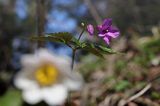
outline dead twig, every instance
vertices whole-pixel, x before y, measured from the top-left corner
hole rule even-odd
[[[129,103],[138,98],[141,96],[151,88],[152,84],[150,83],[148,84],[140,91],[126,100],[124,99],[120,100],[118,104],[118,106],[124,106]]]
[[[141,91],[134,95],[129,98],[126,102],[127,103],[128,103],[143,95],[143,94],[151,88],[152,84],[150,83],[146,85]]]

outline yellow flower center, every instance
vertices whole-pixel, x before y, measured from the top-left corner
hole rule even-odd
[[[44,65],[36,70],[35,75],[35,77],[38,83],[42,86],[48,86],[53,84],[57,81],[58,77],[58,72],[57,68],[52,65],[46,64],[48,65]]]

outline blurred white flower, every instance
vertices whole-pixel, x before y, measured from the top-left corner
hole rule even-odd
[[[62,57],[54,54],[45,49],[40,49],[34,54],[24,55],[21,60],[22,66],[23,69],[19,72],[15,78],[14,83],[16,87],[22,90],[23,97],[26,102],[30,104],[36,104],[42,100],[44,100],[47,104],[52,105],[60,105],[64,103],[67,97],[68,91],[71,90],[80,90],[82,86],[83,82],[82,78],[79,74],[75,72],[71,72],[70,63],[71,63],[70,59],[66,57]]]

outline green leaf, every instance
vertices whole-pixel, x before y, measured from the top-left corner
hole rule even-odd
[[[85,42],[81,42],[77,39],[75,37],[71,37],[73,38],[68,42],[66,43],[73,46],[72,47],[76,48],[77,49],[83,49],[86,45],[86,43]]]
[[[72,45],[77,48],[77,47],[81,47],[81,42],[74,37],[72,37],[71,42],[70,40],[69,44]]]
[[[93,43],[89,44],[90,43],[85,43],[85,44],[82,49],[83,49],[95,55],[103,58],[103,54],[115,54],[120,52],[116,52],[110,48],[104,47],[106,46],[98,45]],[[121,54],[122,54],[122,53],[121,52]]]
[[[45,34],[48,36],[37,36],[29,38],[32,40],[41,41],[48,41],[53,42],[66,43],[70,41],[71,41],[72,37],[72,34],[71,34],[67,32],[61,32],[57,33],[51,33]]]
[[[65,32],[60,32],[58,33],[48,33],[47,35],[50,37],[57,37],[61,39],[64,39],[66,41],[70,41],[72,39],[73,35],[71,33]]]
[[[86,44],[86,46],[82,48],[85,50],[99,57],[104,58],[103,53],[102,55],[101,51],[98,50],[94,45],[95,44]]]
[[[96,45],[96,48],[103,52],[104,53],[111,54],[115,54],[118,53],[114,51],[110,48],[105,47],[105,46],[100,45]]]
[[[5,95],[1,97],[0,98],[0,106],[21,106],[22,104],[22,99],[20,91],[18,91],[13,89],[9,89]]]

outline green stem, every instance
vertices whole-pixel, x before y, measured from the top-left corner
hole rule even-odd
[[[76,49],[72,49],[72,62],[71,67],[73,72],[74,65],[75,55]]]
[[[73,72],[74,66],[75,57],[76,51],[77,49],[72,47],[68,44],[66,45],[69,46],[72,50],[72,59],[71,68]],[[71,94],[70,93],[68,94],[67,105],[70,106],[71,106]],[[79,41],[83,34],[85,30],[85,29],[84,27],[78,38],[78,42]]]
[[[77,49],[76,48],[72,48],[72,62],[71,67],[73,72],[74,65],[75,55]],[[78,38],[78,41],[80,41],[80,39],[82,36],[85,30],[85,27],[84,27]]]
[[[79,41],[83,34],[85,30],[85,27],[84,27],[78,38],[78,42]]]

